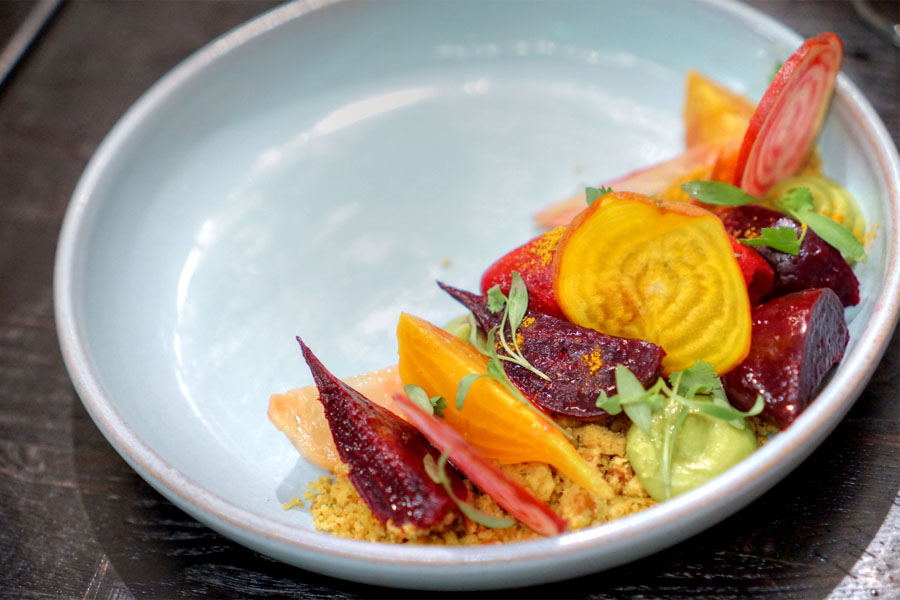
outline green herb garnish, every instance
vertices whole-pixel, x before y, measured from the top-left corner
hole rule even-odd
[[[404,386],[404,390],[409,399],[413,402],[429,415],[435,415],[440,418],[444,418],[443,410],[447,407],[445,399],[441,396],[437,396],[429,398],[428,394],[419,386],[412,384],[408,384]]]
[[[812,195],[808,188],[791,188],[780,200],[776,201],[776,207],[793,218],[805,224],[827,243],[841,252],[846,257],[857,262],[865,262],[867,257],[864,247],[849,229],[833,220],[820,214],[815,211]]]
[[[791,188],[782,198],[775,202],[775,208],[811,229],[827,243],[839,251],[848,259],[860,262],[866,262],[866,253],[864,247],[848,228],[837,222],[816,212],[814,206],[812,195],[808,187]],[[694,181],[681,184],[681,189],[689,195],[707,204],[726,206],[739,206],[762,202],[735,186],[725,183],[709,181]],[[799,241],[802,243],[802,235]]]
[[[484,377],[497,381],[519,401],[563,434],[567,439],[572,440],[572,435],[558,424],[549,416],[535,407],[510,381],[501,361],[511,362],[527,369],[538,376],[548,381],[549,377],[532,366],[522,355],[518,344],[516,332],[522,321],[527,310],[528,300],[527,289],[518,271],[512,271],[510,293],[508,298],[496,284],[487,291],[488,309],[495,313],[504,310],[500,324],[490,329],[482,342],[479,336],[470,333],[470,343],[482,354],[488,357],[487,373],[471,373],[463,377],[459,382],[455,400],[457,409],[462,410],[471,385],[477,380]],[[513,340],[511,345],[506,339],[504,333],[508,321]],[[500,355],[497,351],[498,343],[508,355]]]
[[[617,365],[615,371],[617,394],[611,397],[602,392],[597,401],[597,406],[612,415],[618,414],[624,410],[634,424],[649,435],[653,415],[662,411],[665,419],[661,466],[661,478],[668,498],[671,487],[671,467],[675,440],[687,416],[694,412],[725,421],[730,425],[741,430],[745,428],[744,418],[759,414],[764,406],[763,398],[758,396],[753,407],[747,412],[738,411],[728,403],[721,381],[710,364],[700,360],[690,368],[670,374],[668,383],[661,376],[654,385],[645,390],[635,375],[623,365]]]
[[[748,194],[738,187],[720,182],[699,180],[684,183],[680,186],[683,191],[690,196],[707,204],[726,206],[742,206],[760,202],[757,198]]]
[[[802,241],[797,235],[795,230],[791,227],[785,227],[776,228],[768,227],[762,228],[758,237],[754,238],[737,238],[742,243],[750,247],[767,246],[776,250],[793,255],[798,255],[800,246]]]
[[[445,468],[449,455],[449,450],[442,453],[436,463],[431,454],[426,454],[423,459],[423,463],[426,473],[433,482],[442,485],[449,496],[457,505],[462,513],[473,521],[489,528],[504,528],[512,526],[516,523],[514,519],[490,515],[478,509],[455,495]]]
[[[586,201],[588,206],[592,205],[598,198],[614,191],[611,187],[603,186],[599,187],[601,188],[587,187],[585,189]]]
[[[507,355],[498,355],[499,359],[517,364],[549,382],[549,377],[537,369],[522,355],[518,342],[517,330],[521,324],[527,309],[528,301],[528,294],[524,281],[518,271],[512,271],[510,288],[508,297],[501,291],[499,285],[494,285],[487,293],[489,310],[495,313],[504,310],[498,330],[499,334],[499,343]],[[509,328],[512,339],[512,346],[506,339],[505,333],[507,321],[509,324]]]

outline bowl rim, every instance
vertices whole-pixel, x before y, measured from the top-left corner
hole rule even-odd
[[[404,546],[341,539],[329,534],[277,522],[214,494],[171,465],[142,439],[118,411],[92,358],[77,304],[79,262],[85,242],[85,223],[89,220],[91,201],[113,157],[143,120],[197,74],[269,30],[343,0],[300,0],[267,12],[204,46],[162,77],[129,108],[103,140],[80,177],[66,212],[57,245],[53,279],[55,320],[64,362],[80,399],[105,437],[133,468],[156,489],[198,519],[219,530],[238,531],[280,547],[326,556],[330,559],[350,559],[376,565],[448,566],[520,563],[583,553],[589,550],[631,548],[647,536],[660,536],[675,544],[705,526],[700,507],[721,509],[722,519],[756,498],[804,459],[838,423],[864,388],[887,347],[900,310],[900,229],[896,225],[885,243],[887,255],[885,276],[874,302],[873,312],[856,345],[858,351],[848,357],[814,402],[789,430],[736,467],[702,487],[648,510],[595,527],[528,542],[463,548]],[[843,72],[838,76],[834,103],[851,118],[875,155],[875,174],[887,183],[889,217],[894,224],[900,223],[900,156],[880,117]],[[733,0],[691,0],[691,4],[722,12],[753,27],[763,37],[797,46],[803,38],[772,18]],[[781,461],[787,451],[790,461]]]

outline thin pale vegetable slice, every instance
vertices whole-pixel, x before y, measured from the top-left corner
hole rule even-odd
[[[270,398],[268,412],[269,420],[281,431],[285,434],[302,456],[314,465],[332,472],[341,464],[322,404],[319,401],[319,392],[315,384],[295,389],[282,394],[273,394]],[[402,417],[402,413],[393,400],[393,395],[403,389],[397,365],[387,367],[342,379],[344,383],[358,391],[373,402]]]
[[[394,399],[414,426],[426,436],[432,444],[442,452],[447,453],[453,464],[481,490],[495,500],[499,506],[516,519],[537,533],[545,536],[558,535],[566,530],[567,523],[530,492],[507,476],[451,427],[435,417],[428,415],[402,394],[395,394]]]
[[[688,368],[699,360],[709,362],[720,375],[737,365],[749,351],[751,320],[747,290],[728,235],[719,219],[704,209],[688,204],[667,201],[629,193],[612,193],[600,198],[569,225],[558,246],[554,267],[554,290],[560,306],[571,322],[612,335],[647,340],[660,345],[667,352],[661,363],[666,373]]]
[[[550,464],[587,491],[606,499],[613,498],[612,488],[600,474],[599,470],[584,459],[560,431],[555,428],[532,409],[524,405],[499,383],[486,377],[480,377],[471,384],[461,409],[452,401],[447,401],[444,421],[487,457],[505,464],[536,461]],[[458,384],[466,375],[487,373],[487,358],[470,345],[422,319],[403,313],[400,318],[397,330],[400,375],[404,383],[418,385],[430,396],[442,396],[448,399],[456,399]]]

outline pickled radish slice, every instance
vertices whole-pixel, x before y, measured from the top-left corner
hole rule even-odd
[[[271,422],[286,436],[305,459],[316,466],[333,472],[341,463],[317,389],[314,384],[300,388],[294,389],[282,394],[274,394],[270,397],[268,416]],[[397,406],[393,399],[394,394],[403,390],[397,365],[342,379],[342,381],[359,392],[373,402],[402,417],[403,413]]]
[[[438,418],[427,414],[419,408],[404,394],[397,393],[394,398],[409,420],[440,451],[447,453],[453,464],[482,491],[496,501],[498,505],[517,520],[538,534],[546,536],[557,535],[564,532],[568,523],[530,492],[507,476],[451,427]]]
[[[586,461],[560,431],[535,412],[535,408],[524,405],[498,382],[486,377],[477,379],[471,386],[462,408],[458,410],[455,400],[460,379],[471,373],[487,373],[487,359],[472,346],[422,319],[403,313],[399,320],[397,330],[400,375],[404,383],[418,385],[430,396],[443,396],[448,403],[444,411],[444,421],[487,457],[505,464],[537,461],[550,464],[584,489],[604,499],[613,498],[613,490],[595,466]]]
[[[840,39],[834,33],[823,33],[806,40],[796,52],[783,64],[765,93],[751,119],[738,156],[733,183],[754,197],[763,197],[770,188],[780,180],[795,175],[807,161],[820,128],[825,117],[841,62],[843,51]]]
[[[712,213],[693,205],[656,199],[632,193],[611,193],[600,198],[569,225],[558,246],[554,266],[554,290],[561,309],[572,322],[610,335],[647,340],[660,345],[667,352],[661,364],[666,373],[686,369],[701,360],[711,363],[718,374],[727,372],[747,355],[751,337],[751,318],[747,289],[728,236],[721,222]]]

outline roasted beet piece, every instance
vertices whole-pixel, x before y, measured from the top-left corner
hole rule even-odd
[[[775,276],[771,296],[776,297],[806,289],[826,287],[833,289],[845,307],[855,305],[859,302],[859,284],[852,270],[838,250],[829,245],[811,230],[807,230],[806,236],[796,257],[764,246],[755,247],[756,251],[772,266]],[[791,227],[801,236],[801,224],[778,212],[758,205],[721,208],[717,213],[729,233],[738,238],[753,238],[758,236],[763,227]]]
[[[751,306],[757,305],[771,293],[774,280],[774,271],[765,259],[750,247],[740,242],[733,236],[728,237],[746,285]]]
[[[416,530],[442,525],[456,510],[456,505],[441,485],[433,482],[424,470],[423,457],[430,453],[436,461],[441,455],[419,431],[389,411],[373,403],[332,375],[298,337],[305,358],[319,391],[319,397],[341,460],[349,466],[349,479],[372,512],[384,524],[392,523],[396,527],[412,526]],[[464,499],[468,494],[458,472],[448,464],[447,471],[457,496]]]
[[[807,407],[826,374],[841,360],[849,338],[842,305],[836,294],[830,288],[818,288],[794,293],[772,300],[753,309],[753,330],[750,350],[746,360],[721,378],[730,403],[741,410],[748,410],[754,403],[757,395],[762,395],[766,405],[762,414],[784,430]]]
[[[511,283],[511,271],[518,271],[523,279],[529,292],[530,302],[529,307],[536,312],[541,312],[563,319],[563,314],[556,301],[553,289],[553,272],[552,263],[556,248],[564,230],[564,227],[557,227],[540,235],[523,245],[511,251],[492,264],[482,276],[481,285],[482,292],[486,293],[493,285],[499,285],[504,294],[508,294]]]
[[[550,381],[545,380],[519,365],[504,361],[504,368],[510,380],[524,395],[538,406],[553,414],[585,419],[604,415],[604,411],[595,406],[601,390],[612,396],[615,392],[614,368],[619,363],[629,368],[645,386],[655,381],[659,373],[660,362],[665,353],[660,346],[646,341],[610,336],[543,313],[528,310],[517,332],[520,336],[519,347],[524,357],[536,368],[548,376]],[[502,312],[493,313],[488,309],[486,296],[480,296],[439,283],[440,287],[473,312],[481,328],[488,330],[500,323]]]

